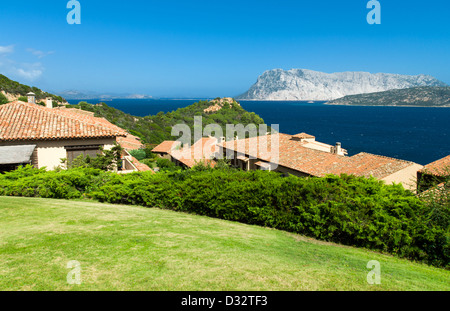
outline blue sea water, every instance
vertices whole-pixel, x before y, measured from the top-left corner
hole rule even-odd
[[[350,155],[362,152],[367,152],[412,161],[421,164],[427,164],[450,154],[450,108],[393,107],[353,106],[338,106],[326,105],[322,102],[311,103],[298,101],[240,101],[243,108],[261,116],[268,125],[279,124],[280,132],[291,134],[305,132],[315,136],[318,141],[334,145],[337,142],[341,142],[343,148],[347,149]],[[106,102],[108,105],[137,116],[155,115],[160,111],[167,112],[188,106],[199,99],[185,100],[145,100],[115,99]],[[69,103],[78,103],[80,100],[70,100]],[[87,102],[98,103],[94,99]]]

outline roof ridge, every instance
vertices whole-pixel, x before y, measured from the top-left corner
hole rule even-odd
[[[450,155],[448,155],[442,158],[425,165],[420,171],[422,173],[429,174],[433,174],[433,175],[445,173],[450,174],[448,171],[450,168]]]
[[[390,157],[382,155],[375,154],[367,152],[361,152],[349,158],[351,158],[360,154],[366,154],[374,156],[381,158],[390,159],[388,160],[393,160],[401,162],[413,164],[418,164],[416,163],[415,162],[401,159],[393,158],[395,157]]]
[[[26,107],[33,109],[38,109],[44,112],[48,115],[55,114],[63,118],[70,119],[70,120],[79,122],[102,128],[104,130],[110,131],[113,134],[118,134],[120,133],[126,135],[126,131],[115,125],[111,123],[115,128],[117,132],[111,128],[107,126],[93,122],[89,122],[88,118],[96,118],[101,119],[97,117],[84,115],[80,115],[80,118],[76,118],[79,116],[73,114],[69,111],[63,113],[62,110],[50,108],[45,107],[37,104],[33,104],[21,101],[14,101],[3,106],[15,104],[20,104]],[[106,121],[110,123],[109,121],[103,118]]]
[[[112,128],[109,128],[105,125],[93,122],[89,122],[90,117],[91,118],[103,120],[109,123],[116,128],[119,132],[123,132],[124,134],[128,133],[125,130],[112,123],[105,118],[103,117],[98,117],[86,115],[78,115],[76,111],[74,115],[74,113],[70,111],[63,111],[65,110],[56,109],[46,108],[48,112],[54,112],[65,117],[67,117],[71,119],[76,120],[90,124],[94,126],[99,126],[106,129],[113,130]],[[81,118],[76,118],[79,117]]]
[[[73,113],[63,113],[60,111],[34,104],[21,101],[15,101],[10,103],[0,106],[0,113],[2,120],[2,128],[6,131],[1,135],[0,140],[22,140],[26,139],[33,140],[41,139],[48,140],[57,140],[67,138],[110,137],[127,137],[127,132],[107,121],[101,121],[94,117],[88,117],[79,116]]]
[[[433,164],[441,162],[447,159],[448,158],[450,158],[450,155],[448,155],[444,157],[429,163],[425,165],[425,167],[428,166],[433,165]]]

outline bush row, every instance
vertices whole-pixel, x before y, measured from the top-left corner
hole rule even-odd
[[[276,173],[259,171],[247,172],[225,169],[192,170],[151,174],[147,172],[119,175],[92,169],[76,169],[58,172],[47,172],[30,168],[24,168],[17,171],[0,176],[0,195],[39,196],[49,198],[70,198],[89,197],[103,202],[140,205],[175,210],[275,228],[302,234],[323,240],[381,251],[443,267],[448,267],[450,255],[449,228],[434,222],[430,207],[400,185],[385,185],[378,180],[344,175],[313,178],[283,177]]]

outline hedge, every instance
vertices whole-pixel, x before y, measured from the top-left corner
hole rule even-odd
[[[387,185],[375,179],[343,175],[320,178],[299,178],[294,176],[284,177],[274,172],[219,169],[189,170],[154,174],[144,172],[121,175],[93,169],[75,169],[56,172],[40,170],[27,167],[0,176],[0,195],[13,195],[71,199],[83,197],[90,198],[103,202],[139,205],[180,211],[279,229],[306,235],[318,239],[380,251],[442,267],[449,267],[450,249],[449,227],[432,220],[436,210],[399,185]]]

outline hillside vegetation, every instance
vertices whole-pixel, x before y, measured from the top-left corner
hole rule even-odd
[[[36,87],[31,87],[12,80],[1,74],[0,75],[0,91],[2,91],[16,97],[22,96],[26,96],[27,93],[31,92],[35,93],[37,101],[43,100],[48,97],[50,97],[56,102],[63,103],[67,101],[60,96],[59,96],[45,92],[40,89]],[[7,97],[3,94],[0,93],[0,104],[4,104],[8,102]]]
[[[327,104],[334,105],[347,105],[370,106],[406,106],[429,107],[450,107],[450,87],[415,87],[413,88],[390,90],[389,91],[355,95],[347,96],[334,100],[328,102]]]
[[[322,242],[287,232],[206,217],[142,207],[47,199],[0,197],[0,290],[16,291],[21,290],[107,290],[180,291],[211,290],[221,291],[248,290],[375,290],[437,290],[450,291],[450,272],[371,251]],[[371,270],[367,268],[367,262],[377,260],[381,267],[381,284],[368,285],[367,276]],[[77,261],[80,265],[80,285],[67,283],[67,275],[73,269],[67,268],[68,261]]]
[[[151,144],[158,144],[166,140],[175,140],[179,138],[171,135],[172,127],[177,124],[185,124],[190,127],[192,134],[192,143],[194,138],[194,116],[202,116],[202,122],[203,128],[209,124],[217,124],[222,128],[223,134],[227,124],[256,124],[254,125],[264,124],[264,120],[253,112],[249,112],[242,108],[236,101],[232,100],[227,104],[223,104],[223,100],[217,99],[212,101],[200,101],[184,108],[180,108],[174,111],[166,113],[160,112],[156,115],[151,115],[144,117],[133,116],[124,112],[109,106],[104,103],[93,105],[86,102],[81,102],[77,105],[67,106],[69,108],[77,108],[89,111],[94,112],[96,117],[103,117],[112,123],[127,130],[132,134],[141,138],[144,143]],[[222,108],[217,109],[218,102]]]

